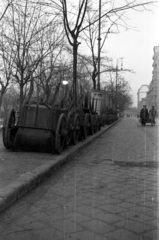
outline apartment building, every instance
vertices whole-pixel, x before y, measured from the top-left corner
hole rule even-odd
[[[152,75],[152,79],[149,85],[149,90],[147,94],[147,102],[148,108],[151,108],[152,104],[154,106],[158,113],[159,113],[159,46],[155,46],[153,49],[153,62],[152,66],[153,68]]]
[[[138,91],[137,95],[138,101],[138,113],[139,113],[141,109],[144,104],[147,105],[148,110],[153,106],[154,106],[158,113],[159,116],[159,46],[155,46],[153,49],[153,59],[152,57],[153,62],[152,66],[153,68],[152,75],[152,79],[149,85],[142,85]]]
[[[145,106],[147,103],[147,93],[149,90],[149,86],[147,85],[142,85],[139,89],[137,93],[137,99],[138,107],[137,105],[138,111],[138,115],[140,111],[144,104]]]

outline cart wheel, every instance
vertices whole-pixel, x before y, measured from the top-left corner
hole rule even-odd
[[[94,133],[96,133],[98,129],[97,116],[98,115],[94,115],[93,120],[93,125]]]
[[[105,114],[102,114],[101,119],[101,126],[104,127],[105,123]]]
[[[14,138],[15,134],[15,110],[13,109],[9,109],[8,108],[7,113],[4,119],[3,126],[3,143],[6,148],[9,149],[11,148]]]
[[[80,126],[80,118],[78,114],[76,114],[74,118],[74,128],[72,140],[74,145],[76,144],[79,138],[80,134],[80,129],[81,131]]]
[[[86,116],[84,113],[83,120],[82,133],[83,139],[86,139],[88,135],[87,130],[87,121]]]
[[[62,113],[59,118],[58,121],[56,130],[55,141],[55,149],[58,154],[60,154],[63,149],[65,144],[66,134],[66,118],[64,113]]]
[[[89,130],[90,123],[89,122],[89,114],[87,113],[86,112],[85,117],[86,131],[88,137],[90,133]]]
[[[66,127],[67,131],[66,142],[66,146],[69,146],[71,142],[72,138],[73,123],[73,116],[72,112],[69,112],[69,113],[66,120]]]

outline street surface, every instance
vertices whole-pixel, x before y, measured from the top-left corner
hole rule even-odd
[[[134,117],[125,118],[106,132],[91,144],[80,152],[72,161],[68,162],[59,169],[50,177],[18,202],[4,212],[0,214],[0,240],[31,240],[35,239],[44,240],[145,240],[159,240],[159,200],[158,183],[159,167],[158,162],[159,151],[158,147],[159,135],[159,131],[158,126],[151,127],[150,125],[143,127],[139,124],[138,119]],[[35,161],[35,166],[37,161],[43,162],[45,159],[38,154],[29,153],[30,157],[40,156]],[[26,157],[25,169],[29,163],[29,158],[26,153],[23,153]],[[16,161],[16,156],[21,153],[8,153],[13,154],[13,160]],[[2,157],[6,159],[4,151]],[[18,171],[17,164],[14,171]],[[8,159],[12,155],[7,155]]]

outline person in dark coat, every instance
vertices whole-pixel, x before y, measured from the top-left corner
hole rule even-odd
[[[154,123],[155,125],[155,118],[157,114],[157,112],[154,107],[153,105],[149,112],[149,118],[151,119],[151,123],[152,127]]]
[[[147,110],[146,105],[143,105],[143,107],[140,112],[140,117],[142,126],[145,126],[146,124],[146,122],[149,117],[148,108]]]

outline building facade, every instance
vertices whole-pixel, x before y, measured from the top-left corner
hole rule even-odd
[[[147,105],[148,110],[153,106],[154,106],[158,113],[158,117],[159,115],[159,46],[155,46],[153,49],[153,59],[152,57],[153,62],[152,66],[153,68],[152,75],[152,79],[149,85],[142,85],[138,91],[137,93],[138,107],[138,113],[139,113],[143,105]]]
[[[137,98],[138,102],[137,100],[138,106],[137,105],[138,110],[138,114],[139,113],[141,109],[143,106],[143,105],[147,105],[147,94],[149,90],[149,86],[147,85],[142,85],[139,89],[137,93]]]
[[[150,107],[153,106],[157,109],[157,112],[159,112],[159,46],[155,46],[153,50],[154,54],[153,52],[153,61],[152,68],[153,66],[152,76],[152,80],[149,85],[149,90],[147,94],[147,102],[148,108],[152,108]]]

